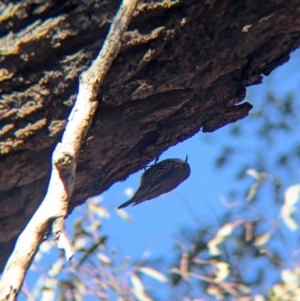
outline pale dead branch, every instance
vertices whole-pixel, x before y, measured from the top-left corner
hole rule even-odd
[[[69,201],[73,191],[76,167],[78,158],[83,140],[89,128],[97,107],[98,103],[97,97],[102,83],[114,59],[117,55],[120,48],[122,35],[127,28],[137,4],[139,0],[124,0],[117,14],[112,23],[109,33],[101,51],[89,69],[81,75],[77,98],[74,106],[70,114],[66,128],[61,141],[54,150],[52,158],[52,168],[50,181],[46,195],[40,206],[18,239],[14,250],[5,267],[0,285],[0,300],[15,300],[22,285],[26,273],[38,249],[39,245],[42,241],[49,233],[52,225],[53,238],[59,248],[64,248],[68,261],[73,255],[73,251],[64,229],[64,220],[68,212]]]

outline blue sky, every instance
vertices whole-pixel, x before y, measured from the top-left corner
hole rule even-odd
[[[224,210],[219,195],[226,195],[231,188],[235,188],[236,184],[231,177],[236,171],[220,171],[215,166],[215,159],[220,153],[220,147],[227,139],[229,125],[213,133],[204,133],[200,132],[191,138],[169,149],[161,155],[160,160],[168,158],[184,158],[188,154],[188,161],[191,167],[191,174],[189,178],[172,192],[153,200],[134,207],[127,207],[126,210],[133,219],[131,223],[126,223],[113,212],[111,219],[103,221],[103,230],[112,233],[121,248],[123,253],[135,257],[141,256],[145,250],[150,250],[153,256],[166,254],[174,240],[179,228],[183,225],[197,226],[186,204],[188,203],[194,214],[204,223],[208,220],[215,219]],[[282,95],[294,87],[300,87],[300,74],[294,64],[299,61],[299,50],[292,58],[289,63],[278,68],[272,74],[272,88],[277,95]],[[104,193],[102,205],[113,209],[128,199],[124,192],[126,188],[131,187],[135,190],[138,186],[140,176],[142,171],[132,175],[124,183],[117,183]],[[257,101],[255,105],[259,107],[259,99],[264,91],[263,85],[248,87],[247,93],[252,93]],[[218,143],[208,143],[210,138],[214,139]],[[278,139],[284,139],[284,134],[279,135]],[[238,122],[247,123],[247,118]]]
[[[137,189],[142,171],[132,175],[125,181],[115,184],[101,196],[102,200],[101,205],[107,207],[110,213],[110,218],[102,220],[101,234],[105,234],[109,236],[108,246],[112,249],[117,249],[121,256],[128,256],[134,260],[142,258],[146,254],[151,258],[164,257],[171,261],[174,257],[174,245],[180,237],[179,231],[183,227],[190,227],[195,228],[200,225],[204,225],[213,222],[218,226],[218,218],[227,209],[221,201],[220,196],[225,196],[241,182],[237,183],[234,177],[236,173],[236,168],[220,170],[215,167],[215,161],[224,143],[231,144],[246,144],[245,153],[241,154],[241,160],[247,160],[251,166],[251,149],[266,148],[265,142],[250,140],[246,137],[235,139],[227,134],[233,125],[228,126],[210,134],[200,132],[191,138],[169,149],[160,156],[160,160],[171,158],[185,158],[188,154],[188,161],[191,167],[191,174],[189,178],[173,191],[156,199],[133,207],[129,207],[125,209],[132,218],[132,222],[126,222],[117,215],[115,208],[129,199],[124,192],[129,188]],[[287,91],[294,90],[300,87],[300,49],[292,54],[290,61],[277,69],[268,77],[264,79],[264,84],[247,88],[247,97],[251,93],[251,101],[255,106],[253,111],[258,109],[265,90],[264,85],[268,85],[276,95],[284,96]],[[284,133],[279,132],[276,138],[277,145],[282,140],[281,147],[268,148],[268,155],[273,156],[287,146]],[[74,210],[67,222],[68,233],[72,233],[73,221],[84,213],[86,204]],[[45,267],[50,265],[55,259],[58,252],[54,250],[43,259],[42,263]],[[289,185],[295,184],[300,174],[299,166],[295,171],[295,174],[286,179]],[[31,286],[35,281],[37,273],[29,272],[26,279]],[[241,191],[251,181],[250,177],[242,183]],[[250,121],[246,118],[237,122],[245,124]],[[262,203],[261,210],[269,210]],[[295,133],[291,139],[299,139]],[[250,124],[251,127],[259,126],[259,122],[255,125]],[[24,296],[20,296],[19,300],[25,300]],[[254,129],[249,127],[249,131]]]

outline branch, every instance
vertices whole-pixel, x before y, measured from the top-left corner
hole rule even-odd
[[[97,97],[102,83],[114,59],[117,55],[120,48],[122,36],[132,18],[133,13],[136,7],[138,0],[124,0],[119,10],[112,23],[109,33],[101,51],[89,69],[83,73],[80,79],[79,90],[74,106],[70,114],[66,128],[61,141],[54,150],[52,158],[52,168],[50,180],[46,195],[40,206],[18,239],[13,252],[8,261],[4,270],[0,285],[0,300],[15,300],[22,285],[26,273],[38,249],[39,245],[49,233],[49,229],[53,225],[52,231],[54,240],[58,246],[64,248],[68,261],[73,255],[73,251],[64,229],[64,220],[68,212],[69,201],[73,191],[74,187],[75,172],[78,158],[83,140],[89,128],[98,104]]]

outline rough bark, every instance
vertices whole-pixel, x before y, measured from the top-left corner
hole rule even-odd
[[[251,108],[250,104],[241,102],[245,95],[245,87],[261,82],[261,74],[268,74],[279,65],[288,60],[290,52],[300,45],[300,0],[255,1],[213,0],[209,1],[191,0],[155,2],[148,0],[141,4],[124,38],[121,50],[106,78],[99,97],[101,103],[95,119],[89,132],[78,162],[75,187],[70,210],[84,202],[87,197],[103,192],[116,182],[123,180],[169,147],[192,136],[200,130],[210,132],[246,116]],[[26,0],[16,4],[2,3],[0,17],[0,130],[0,269],[2,269],[11,251],[17,236],[24,227],[45,194],[49,176],[51,153],[60,137],[75,97],[79,74],[88,67],[104,41],[110,23],[119,5],[118,0],[102,1],[75,0],[63,1],[42,1]]]

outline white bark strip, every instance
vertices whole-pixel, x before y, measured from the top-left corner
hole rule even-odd
[[[61,141],[56,147],[53,153],[52,160],[52,164],[51,177],[46,195],[40,206],[18,239],[14,250],[8,261],[4,270],[0,284],[0,300],[15,300],[22,285],[26,273],[38,249],[39,245],[43,239],[50,231],[51,227],[53,223],[53,233],[54,239],[58,246],[64,248],[68,260],[73,256],[72,248],[64,230],[64,220],[68,211],[69,201],[73,191],[76,167],[78,157],[82,143],[90,125],[98,104],[97,97],[99,93],[100,87],[114,59],[117,55],[119,51],[121,43],[121,38],[131,20],[138,1],[139,0],[124,0],[118,12],[113,21],[108,35],[100,53],[89,69],[82,74],[77,97],[73,108],[70,114],[66,128]]]

